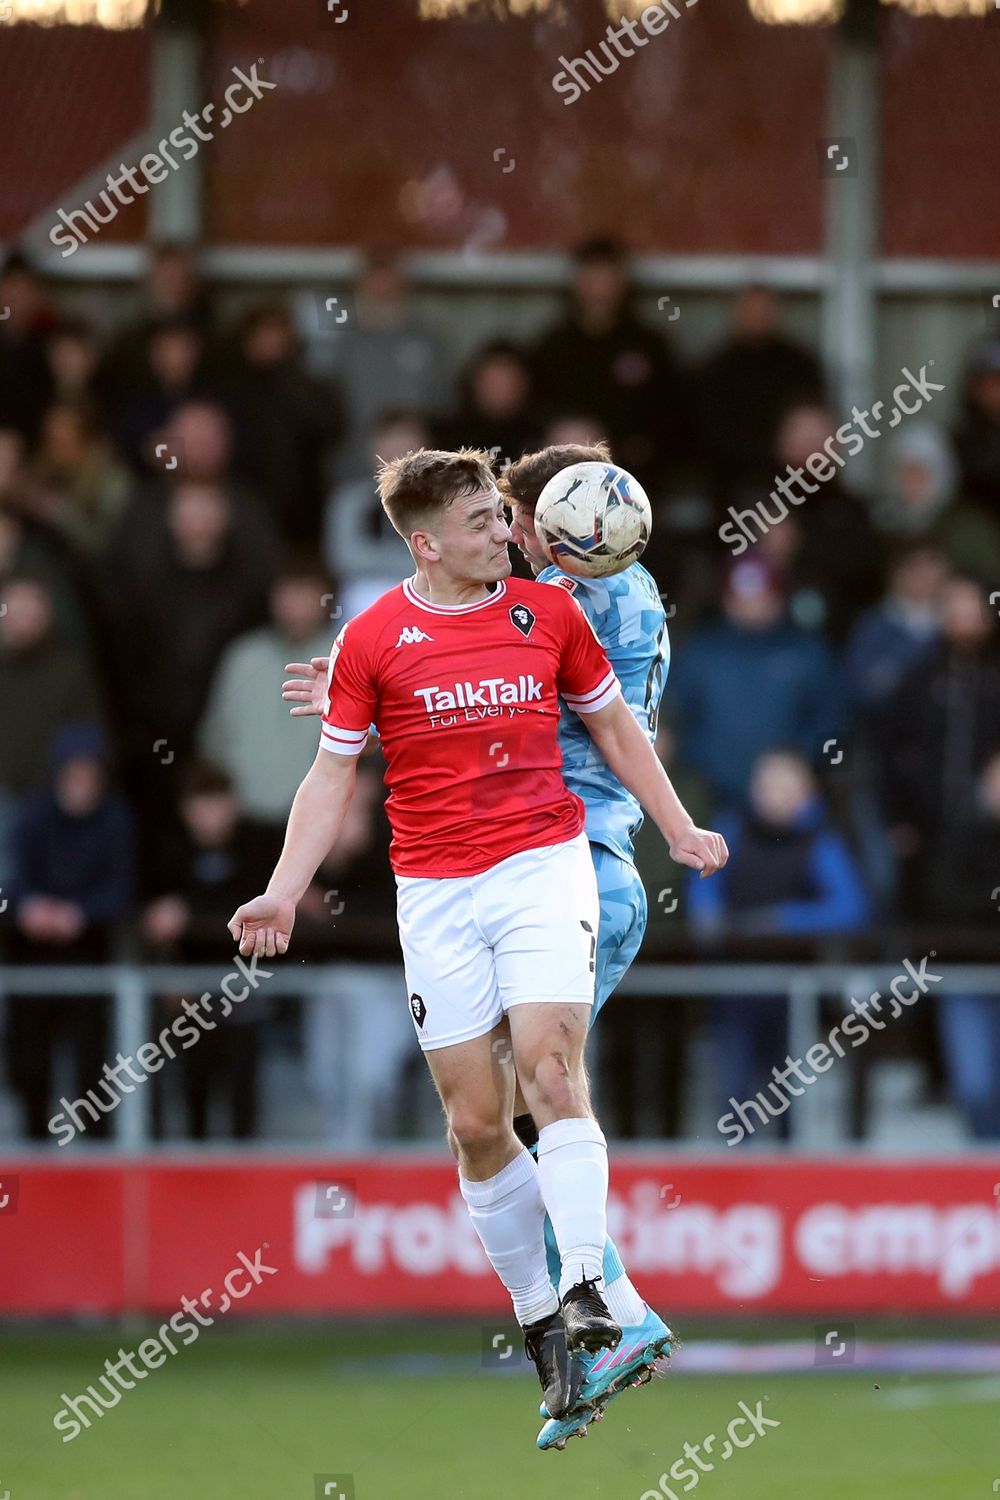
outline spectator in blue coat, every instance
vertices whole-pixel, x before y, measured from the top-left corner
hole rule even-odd
[[[892,566],[887,593],[879,603],[864,611],[856,620],[846,645],[843,666],[847,693],[852,706],[866,714],[884,705],[911,669],[931,652],[940,635],[943,588],[950,570],[944,553],[926,544],[916,544],[901,553]]]
[[[760,755],[777,746],[790,746],[812,761],[817,761],[828,738],[837,734],[841,718],[839,680],[834,661],[822,638],[787,622],[784,597],[776,571],[766,559],[754,557],[737,560],[728,571],[723,597],[723,619],[694,633],[686,642],[671,673],[670,710],[679,728],[679,759],[706,778],[717,798],[742,803],[747,793],[752,768]]]
[[[16,821],[12,838],[15,878],[11,902],[10,958],[19,963],[70,964],[100,963],[109,959],[114,925],[129,915],[133,898],[133,831],[131,813],[122,796],[110,787],[106,747],[99,729],[79,723],[57,733],[51,748],[52,781],[50,788],[26,801]],[[8,1058],[11,1084],[23,1101],[29,1137],[47,1141],[55,1057],[62,1048],[68,1050],[81,1094],[99,1081],[103,1062],[110,1061],[107,998],[51,995],[14,996],[9,1003]],[[107,1116],[92,1125],[94,1135],[106,1134]]]
[[[793,750],[774,750],[761,755],[753,767],[748,810],[716,818],[730,850],[729,864],[711,881],[690,881],[687,914],[696,931],[705,937],[785,935],[804,938],[853,932],[864,928],[871,916],[871,905],[854,858],[841,834],[831,825],[808,760]],[[767,1083],[772,1067],[784,1063],[788,1046],[786,996],[719,997],[712,1003],[711,1020],[720,1100],[747,1100]]]

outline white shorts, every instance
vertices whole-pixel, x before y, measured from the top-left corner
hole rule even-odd
[[[490,1032],[510,1007],[527,1003],[593,1004],[599,905],[595,873],[588,840],[583,832],[571,840],[518,853],[476,876],[455,878],[397,877],[397,909],[410,1011],[421,1048],[429,1051],[465,1042]]]

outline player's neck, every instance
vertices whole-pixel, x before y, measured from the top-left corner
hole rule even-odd
[[[429,602],[439,606],[458,606],[479,603],[489,597],[495,587],[478,581],[466,581],[445,577],[433,577],[418,569],[410,582],[414,591]]]

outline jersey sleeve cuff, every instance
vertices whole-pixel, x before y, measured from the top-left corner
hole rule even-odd
[[[347,756],[357,756],[365,749],[368,739],[368,730],[359,731],[346,729],[327,724],[324,720],[320,740],[320,747],[332,753]]]
[[[609,671],[596,688],[586,694],[577,696],[564,694],[564,700],[569,708],[578,714],[594,713],[609,705],[621,692],[620,685],[614,671]]]

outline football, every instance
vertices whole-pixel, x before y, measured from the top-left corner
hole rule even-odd
[[[651,531],[651,509],[647,494],[632,475],[617,466],[601,462],[582,462],[563,469],[544,486],[534,514],[537,539],[548,560],[574,576],[599,577],[617,574],[638,559],[646,545]]]

